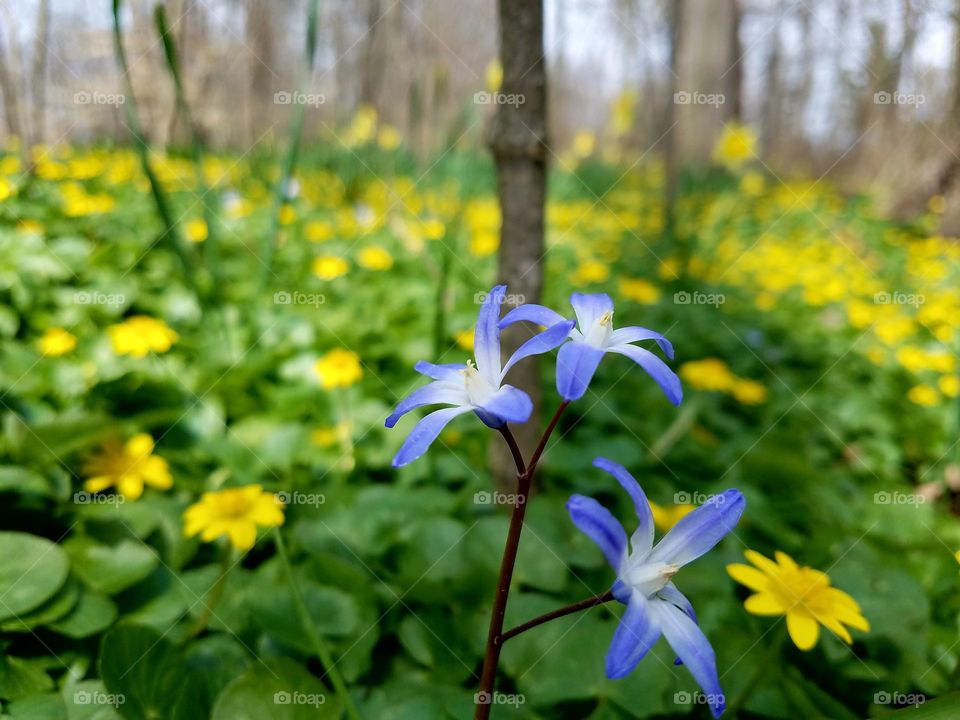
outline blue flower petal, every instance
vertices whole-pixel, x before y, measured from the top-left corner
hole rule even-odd
[[[649,557],[649,562],[661,562],[683,566],[698,558],[710,550],[735,527],[745,508],[745,500],[741,492],[732,488],[723,493],[715,496],[680,520],[655,547]]]
[[[399,468],[412,462],[423,455],[445,426],[456,416],[471,411],[471,407],[460,407],[446,408],[432,412],[420,420],[410,433],[393,460],[393,466]]]
[[[689,670],[702,689],[714,717],[719,718],[722,714],[726,705],[718,677],[715,654],[708,640],[694,621],[684,612],[671,603],[657,600],[650,602],[652,612],[668,642],[681,661]]]
[[[393,413],[386,420],[384,425],[388,428],[393,428],[401,417],[412,410],[425,405],[438,404],[465,405],[468,401],[467,394],[462,384],[457,385],[450,382],[438,381],[429,384],[414,391],[399,403]]]
[[[566,506],[574,524],[598,545],[615,572],[619,573],[620,566],[627,552],[627,540],[626,533],[619,521],[604,507],[592,498],[580,495],[572,495]]]
[[[662,599],[675,605],[688,615],[694,622],[698,622],[698,618],[692,605],[688,599],[678,590],[673,582],[669,582],[665,587],[660,590],[658,594]]]
[[[621,678],[630,673],[659,639],[661,632],[656,617],[650,610],[651,603],[639,593],[634,593],[630,598],[626,610],[614,635],[606,659],[606,676],[611,679]]]
[[[506,285],[498,285],[491,289],[481,305],[475,330],[474,351],[478,371],[493,384],[498,380],[500,369],[500,331],[498,326],[501,308],[506,291]]]
[[[637,363],[657,382],[672,404],[677,405],[681,403],[683,394],[680,379],[666,364],[650,351],[629,344],[622,344],[609,347],[607,352],[614,352],[625,356]]]
[[[631,538],[632,552],[646,554],[652,548],[655,530],[652,512],[648,501],[641,487],[629,472],[621,465],[603,457],[597,457],[593,462],[594,466],[611,474],[631,497],[639,523],[637,529]]]
[[[518,322],[525,321],[546,327],[551,327],[556,324],[567,320],[562,315],[544,306],[535,304],[525,304],[517,307],[508,312],[500,322],[498,326],[502,329]]]
[[[439,365],[423,361],[419,361],[414,365],[414,369],[419,373],[435,380],[457,380],[461,377],[460,375],[464,370],[466,366],[464,363],[454,364],[445,364]]]
[[[613,302],[609,295],[600,293],[595,294],[573,293],[569,299],[576,314],[580,331],[586,333],[603,314],[608,312],[612,313],[614,309]]]
[[[668,339],[658,332],[645,328],[637,326],[619,328],[611,334],[610,341],[610,345],[628,344],[644,340],[654,339],[660,348],[671,361],[674,357],[674,348]]]
[[[532,413],[533,407],[530,397],[524,392],[515,387],[505,384],[479,407],[486,413],[500,419],[505,422],[520,423],[526,422]]]
[[[578,399],[583,396],[604,354],[603,350],[582,342],[574,341],[566,344],[561,347],[557,357],[556,384],[558,392],[565,400],[570,401]]]
[[[568,337],[575,324],[574,320],[562,321],[544,331],[539,333],[523,343],[509,359],[503,369],[500,376],[501,382],[511,367],[520,360],[530,356],[544,353],[552,350],[563,343]]]

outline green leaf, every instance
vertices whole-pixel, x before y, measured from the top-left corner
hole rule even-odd
[[[65,584],[69,570],[69,561],[62,548],[47,539],[21,532],[0,532],[0,586],[3,590],[3,601],[0,605],[0,620],[21,616],[38,607],[54,595]]]
[[[50,481],[40,474],[26,468],[17,466],[0,466],[0,492],[12,491],[22,494],[36,494],[44,496],[50,496],[54,495],[54,489]]]
[[[960,716],[960,692],[955,692],[937,699],[924,703],[919,706],[874,716],[878,720],[884,720],[888,718],[892,720],[954,720]]]
[[[306,652],[313,652],[307,631],[299,620],[290,589],[284,586],[264,587],[248,596],[248,603],[257,624],[278,639]],[[358,614],[355,598],[337,589],[324,586],[310,580],[301,582],[301,590],[305,604],[319,632],[324,635],[341,637],[351,634],[357,625]]]
[[[275,720],[332,720],[340,718],[341,704],[338,698],[300,665],[286,658],[277,658],[266,661],[267,668],[259,663],[227,686],[218,698],[212,712],[211,720],[261,720],[266,717]]]
[[[49,675],[35,662],[15,657],[8,656],[0,659],[0,698],[15,700],[32,696],[50,690],[53,686],[53,682]]]
[[[52,630],[71,638],[78,639],[91,636],[104,630],[112,624],[117,616],[117,607],[109,598],[99,593],[83,590],[80,595],[78,601],[69,613],[49,625]]]
[[[141,543],[131,540],[123,540],[113,545],[102,545],[87,539],[78,538],[67,542],[64,547],[70,555],[75,570],[87,586],[96,591],[108,595],[113,595],[145,579],[160,562],[155,551]]]
[[[109,693],[123,696],[122,713],[130,720],[182,720],[207,718],[208,710],[199,681],[188,669],[180,651],[156,631],[142,626],[120,625],[106,634],[102,640],[99,666],[102,680]]]
[[[70,684],[64,687],[61,694],[65,705],[68,720],[121,720],[121,715],[116,711],[123,706],[119,696],[108,693],[100,680],[87,680]]]
[[[0,624],[0,630],[8,632],[30,632],[35,626],[47,625],[64,617],[76,606],[80,596],[80,584],[75,580],[69,578],[62,588],[43,604],[29,613],[5,621]]]

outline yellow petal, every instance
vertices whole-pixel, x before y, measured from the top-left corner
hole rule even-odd
[[[737,582],[754,591],[764,591],[768,586],[769,578],[761,572],[753,567],[743,564],[729,564],[726,568],[729,575]]]
[[[799,649],[805,651],[812,649],[816,645],[819,635],[819,626],[816,620],[804,611],[794,611],[787,614],[787,627],[790,637]]]
[[[752,614],[762,616],[772,616],[783,615],[787,609],[777,599],[773,594],[767,593],[758,593],[748,597],[744,604],[745,609]]]
[[[134,457],[140,458],[144,458],[148,456],[152,453],[154,446],[154,442],[152,436],[146,433],[139,433],[130,438],[125,445],[125,449],[126,453]]]
[[[246,551],[253,547],[256,540],[256,526],[251,522],[238,521],[233,523],[229,529],[229,538],[234,547],[242,551]]]
[[[139,476],[124,476],[117,482],[117,490],[125,499],[133,501],[139,499],[143,492],[143,482]]]
[[[837,618],[833,616],[824,616],[818,615],[817,618],[819,622],[849,645],[852,644],[853,640],[849,632]]]
[[[774,577],[778,576],[780,572],[780,568],[777,563],[757,552],[749,549],[744,552],[746,558],[763,572]]]
[[[786,569],[796,570],[798,566],[796,562],[789,556],[787,554],[780,551],[775,551],[775,558],[777,563]]]
[[[83,487],[88,492],[94,493],[103,491],[113,485],[113,478],[110,476],[102,476],[94,477],[85,481]]]

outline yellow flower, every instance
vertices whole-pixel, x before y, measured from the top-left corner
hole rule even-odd
[[[732,382],[731,393],[738,402],[747,405],[761,404],[766,401],[768,394],[767,388],[758,382],[749,379],[737,378]]]
[[[740,188],[743,193],[750,196],[759,196],[764,192],[765,186],[765,177],[759,172],[752,171],[744,174],[740,184]]]
[[[619,137],[626,134],[630,130],[633,125],[635,108],[638,98],[636,93],[630,90],[623,90],[612,103],[610,119],[610,128],[614,136]]]
[[[689,504],[679,504],[667,506],[662,506],[648,500],[651,510],[655,527],[662,532],[667,532],[678,522],[684,517],[694,510],[696,506]]]
[[[316,371],[320,379],[321,386],[325,389],[331,389],[350,386],[359,381],[362,376],[362,369],[358,355],[351,351],[337,348],[332,350],[320,358],[316,364]]]
[[[915,404],[927,407],[935,406],[939,401],[940,397],[936,389],[929,385],[925,384],[921,384],[913,387],[907,392],[907,398]]]
[[[358,109],[358,110],[344,134],[343,140],[346,145],[351,146],[363,145],[370,141],[374,136],[378,121],[378,115],[376,110],[367,104]]]
[[[388,125],[383,125],[380,129],[377,136],[377,143],[380,148],[386,151],[392,151],[399,147],[401,143],[401,137],[400,133],[395,127]]]
[[[255,545],[258,527],[272,527],[282,525],[284,521],[283,504],[275,494],[262,491],[261,485],[250,485],[214,492],[205,492],[200,501],[188,507],[184,513],[184,536],[190,537],[200,534],[201,540],[208,543],[225,536],[235,548],[245,552]]]
[[[808,567],[799,566],[792,558],[779,551],[775,553],[776,562],[752,550],[747,550],[744,555],[755,567],[743,564],[729,564],[726,569],[732,578],[755,592],[744,602],[745,609],[751,614],[763,616],[786,616],[788,633],[798,648],[805,651],[815,647],[819,637],[819,626],[823,625],[847,643],[852,645],[852,638],[846,626],[866,632],[871,628],[863,616],[860,607],[850,595],[831,586],[831,581],[825,573]]]
[[[937,194],[931,197],[928,202],[928,207],[931,212],[935,214],[943,214],[947,208],[947,202],[945,196]]]
[[[732,374],[727,365],[722,360],[715,358],[707,358],[700,360],[686,362],[678,370],[680,377],[696,389],[711,391],[725,391],[730,390],[736,380],[736,376]]]
[[[377,271],[390,269],[393,264],[393,258],[387,250],[379,246],[370,246],[360,251],[358,259],[358,263],[364,268]]]
[[[939,379],[938,384],[940,390],[945,396],[953,398],[957,397],[960,392],[960,379],[956,376],[944,376]]]
[[[652,304],[657,302],[660,298],[661,294],[659,289],[651,283],[643,279],[625,278],[619,279],[619,287],[620,295],[628,299],[644,304]]]
[[[352,425],[348,422],[342,422],[333,427],[326,427],[318,428],[311,432],[311,441],[316,445],[323,448],[327,448],[332,446],[338,442],[344,443],[350,441],[352,433]]]
[[[189,221],[185,224],[184,229],[186,237],[189,241],[197,243],[205,241],[208,236],[208,228],[205,220],[197,218]]]
[[[0,178],[0,201],[3,201],[9,198],[13,194],[14,187],[9,181],[4,178]]]
[[[117,440],[112,440],[104,444],[99,452],[89,457],[83,468],[84,473],[88,478],[84,483],[84,489],[89,492],[100,492],[110,487],[115,487],[118,493],[127,499],[135,500],[141,497],[145,484],[164,491],[172,486],[172,479],[166,460],[153,454],[154,444],[153,438],[148,433],[138,433],[131,438],[125,444]]]
[[[474,330],[472,329],[454,332],[454,337],[458,346],[467,351],[472,352],[474,348]]]
[[[77,340],[75,336],[66,330],[61,328],[49,328],[39,340],[39,349],[44,356],[56,357],[69,353],[75,349],[77,344]]]
[[[437,219],[429,219],[424,221],[421,228],[423,237],[429,240],[438,240],[443,238],[446,232],[446,227],[444,223]]]
[[[321,256],[314,260],[311,267],[313,274],[323,280],[332,280],[340,277],[346,274],[349,270],[349,265],[347,261],[342,258],[335,256]]]
[[[128,318],[122,323],[110,326],[107,330],[114,352],[120,355],[129,355],[139,358],[143,358],[150,352],[162,353],[168,351],[178,338],[178,334],[162,321],[148,316],[133,316]]]
[[[499,91],[502,85],[503,75],[503,68],[498,58],[494,58],[487,66],[485,70],[485,81],[487,90],[492,93]]]
[[[289,204],[283,204],[279,213],[279,221],[281,225],[288,225],[292,223],[296,220],[297,214],[295,208]]]
[[[755,148],[757,141],[756,133],[749,127],[736,123],[732,123],[726,126],[715,146],[713,154],[715,160],[731,170],[737,170],[747,161],[756,156]]]
[[[305,234],[308,240],[312,242],[323,242],[330,239],[334,233],[333,227],[328,223],[320,221],[310,221],[305,227]]]
[[[499,236],[498,232],[488,231],[479,231],[471,235],[469,242],[469,252],[474,256],[479,258],[488,256],[496,252],[499,247]]]
[[[584,159],[593,154],[596,143],[596,138],[593,132],[588,130],[579,130],[573,138],[572,147],[572,151],[575,157],[579,159]]]
[[[571,277],[571,283],[575,285],[584,285],[603,282],[608,279],[610,272],[609,267],[605,264],[596,260],[586,260],[577,267]]]

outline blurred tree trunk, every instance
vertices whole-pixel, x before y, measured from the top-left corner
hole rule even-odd
[[[544,207],[546,186],[547,84],[543,38],[543,0],[520,1],[498,0],[500,57],[503,68],[502,100],[514,96],[523,100],[516,104],[497,103],[491,127],[489,143],[496,163],[498,196],[502,214],[501,240],[498,265],[499,281],[508,285],[508,294],[515,302],[539,302],[542,295],[544,242]],[[519,364],[510,374],[509,382],[529,393],[536,409],[540,408],[542,398],[538,362],[533,358]],[[515,482],[515,468],[504,443],[496,442],[491,446],[495,482],[498,488],[512,488]],[[542,431],[536,411],[530,421],[514,430],[521,448],[528,459]],[[532,328],[516,326],[503,333],[503,356],[507,357],[534,332]]]
[[[377,108],[381,87],[381,82],[385,71],[386,59],[382,51],[382,42],[380,28],[380,21],[383,14],[382,0],[367,0],[365,18],[365,29],[363,45],[362,63],[359,81],[360,83],[359,100],[361,105],[368,105]]]
[[[246,44],[250,51],[249,101],[248,110],[248,141],[252,143],[256,140],[262,127],[268,125],[271,114],[263,111],[268,108],[272,108],[273,98],[271,78],[274,74],[272,68],[275,56],[273,18],[276,13],[276,8],[271,11],[269,0],[247,0],[246,29],[245,27]]]
[[[740,28],[742,17],[742,12],[739,0],[726,0],[727,5],[724,15],[727,24],[726,31],[727,35],[725,47],[727,55],[724,63],[726,68],[725,73],[722,77],[724,92],[727,101],[723,104],[726,122],[742,120],[742,96],[744,57],[743,47],[740,38]]]
[[[676,95],[681,89],[679,83],[679,59],[681,48],[684,0],[673,0],[668,3],[669,79],[669,94],[660,135],[664,137],[664,162],[665,174],[664,197],[664,231],[668,241],[673,241],[675,228],[675,208],[678,188],[680,164],[679,153],[679,146],[680,135],[677,131]]]
[[[6,28],[0,27],[0,92],[3,96],[4,112],[8,135],[17,137],[23,140],[19,100],[19,90],[16,80],[16,76],[11,67],[6,48],[6,39],[4,35]]]
[[[38,10],[32,69],[31,70],[31,86],[33,94],[33,102],[31,118],[31,144],[36,145],[44,142],[46,134],[46,82],[48,50],[50,39],[49,25],[50,19],[50,7],[49,0],[40,0]]]

